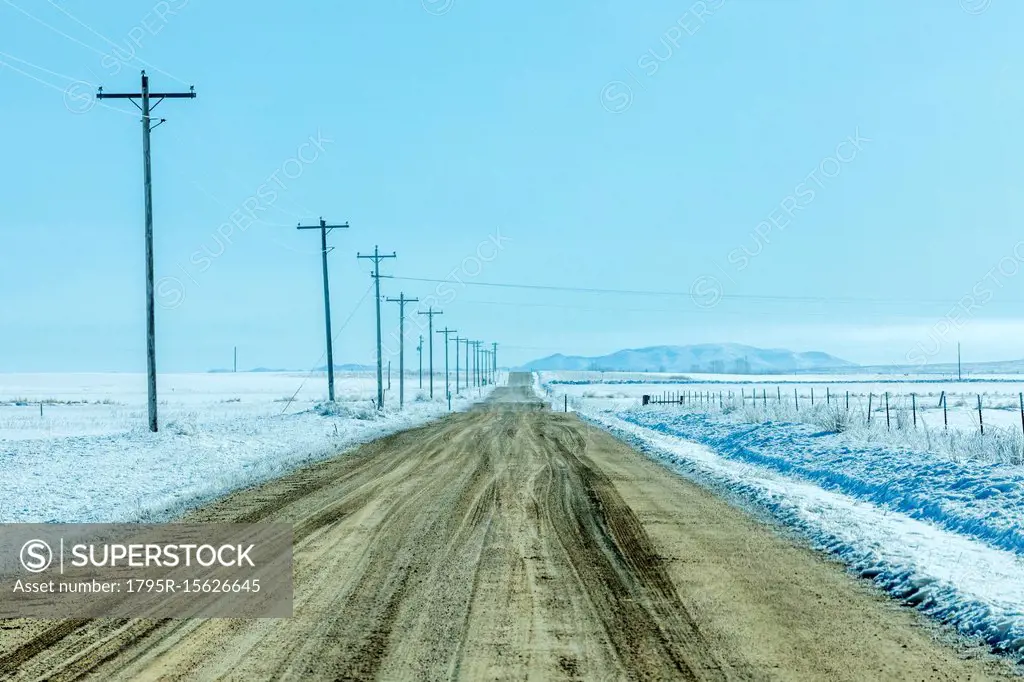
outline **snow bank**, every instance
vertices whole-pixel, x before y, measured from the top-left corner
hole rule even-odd
[[[1024,658],[1024,559],[1021,554],[998,548],[881,505],[844,494],[836,484],[830,490],[800,479],[795,467],[777,467],[771,458],[724,456],[703,445],[683,440],[677,432],[641,425],[612,414],[586,410],[585,417],[631,443],[689,479],[716,490],[745,505],[753,506],[804,535],[818,548],[840,557],[854,571],[898,598],[969,636],[981,638],[996,651]],[[841,461],[861,472],[871,469],[857,463],[858,453],[849,452]],[[887,468],[895,484],[902,474],[902,463],[892,461]],[[774,441],[780,458],[788,449],[788,442]],[[916,497],[928,507],[928,489],[919,490]],[[729,446],[728,435],[718,434],[715,441]],[[1016,533],[1006,533],[1002,537],[1016,536],[1020,529],[1018,516]]]
[[[188,509],[239,488],[269,480],[308,463],[328,458],[356,445],[430,421],[447,413],[447,405],[439,401],[415,400],[402,412],[390,408],[378,413],[367,401],[318,405],[295,414],[280,414],[280,405],[271,405],[276,412],[270,415],[258,404],[254,413],[239,412],[226,415],[175,410],[158,434],[136,429],[115,433],[54,438],[0,439],[0,523],[48,522],[61,523],[168,520]],[[453,409],[466,409],[473,401],[461,397],[453,401]]]
[[[682,439],[704,443],[724,457],[754,464],[789,476],[796,477],[918,519],[930,521],[949,530],[980,539],[1002,549],[1024,554],[1024,471],[1020,467],[953,460],[918,451],[886,445],[853,442],[846,434],[829,433],[808,424],[780,423],[749,424],[722,420],[698,413],[682,413],[661,409],[633,409],[618,413],[627,422]]]

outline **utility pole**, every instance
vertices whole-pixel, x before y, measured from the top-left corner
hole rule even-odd
[[[460,342],[464,340],[456,336],[453,339],[455,346],[456,359],[455,370],[455,382],[456,394],[460,394]]]
[[[957,345],[958,363],[958,380],[962,380],[962,376],[961,353],[961,345],[959,341]]]
[[[473,360],[474,372],[474,386],[479,387],[481,378],[480,368],[480,347],[483,341],[476,340],[471,343],[474,347],[474,356]]]
[[[188,93],[150,93],[148,76],[142,70],[141,75],[141,91],[137,93],[104,93],[101,86],[98,90],[96,99],[130,99],[142,112],[142,133],[145,217],[145,241],[147,308],[147,367],[149,428],[151,432],[158,432],[156,371],[154,280],[153,225],[151,154],[151,131],[163,123],[166,119],[160,119],[156,126],[152,125],[151,111],[165,99],[193,99],[197,96],[193,86]],[[150,105],[153,98],[157,100],[155,104]],[[134,100],[141,100],[140,104]]]
[[[492,372],[493,380],[496,381],[497,377],[497,349],[498,343],[493,341],[492,346]]]
[[[423,372],[423,361],[422,357],[423,347],[423,336],[419,334],[419,342],[417,348],[418,353],[419,357],[419,389],[422,389],[423,385],[422,370]]]
[[[329,401],[335,402],[334,366],[333,355],[333,340],[331,328],[331,313],[327,255],[329,251],[327,244],[327,234],[334,229],[348,229],[350,225],[346,222],[340,225],[327,225],[326,221],[321,217],[317,226],[306,226],[298,225],[297,230],[319,229],[321,233],[321,244],[325,315],[327,368]]]
[[[428,353],[429,359],[428,363],[429,381],[429,395],[432,400],[434,395],[433,386],[433,377],[434,379],[433,364],[433,320],[434,316],[439,315],[443,315],[443,311],[434,311],[431,306],[427,312],[418,312],[419,315],[425,315],[429,317],[428,328]]]
[[[451,393],[450,388],[449,361],[449,354],[448,347],[449,335],[456,333],[457,330],[453,330],[446,327],[446,328],[437,332],[439,334],[443,334],[445,338],[445,374],[446,380],[445,384],[446,392],[446,398],[450,398]]]
[[[466,382],[465,386],[468,393],[470,386],[470,350],[471,340],[467,338],[462,339],[465,343],[465,355],[466,377]]]
[[[382,354],[381,350],[382,342],[381,338],[380,281],[381,276],[379,270],[380,262],[385,259],[398,257],[394,251],[391,255],[379,254],[379,248],[375,245],[374,255],[362,255],[357,252],[357,259],[368,259],[374,262],[374,270],[371,276],[375,279],[376,317],[377,361],[377,381],[378,387],[377,410],[383,409],[383,379]]]
[[[405,298],[403,291],[398,299],[390,298],[386,300],[389,302],[399,303],[400,317],[400,387],[399,391],[400,397],[400,409],[404,409],[404,380],[405,376],[404,363],[404,334],[405,304],[412,302],[418,302],[419,299],[413,298],[414,299]],[[422,336],[420,342],[420,351],[422,348]],[[422,360],[421,358],[420,365],[422,372]]]

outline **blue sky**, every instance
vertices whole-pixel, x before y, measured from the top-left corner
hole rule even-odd
[[[1024,74],[1019,37],[1024,5],[1003,0],[933,0],[844,2],[713,0],[695,3],[433,1],[393,3],[215,3],[209,0],[146,1],[0,0],[0,154],[6,163],[0,190],[0,371],[145,370],[140,126],[129,102],[94,102],[89,95],[98,83],[110,92],[138,89],[139,70],[146,67],[155,90],[197,89],[197,100],[165,101],[156,112],[170,120],[154,133],[156,268],[162,305],[158,310],[159,368],[166,372],[228,366],[238,344],[242,366],[312,367],[323,351],[321,276],[316,233],[295,231],[297,222],[350,220],[352,229],[330,235],[336,362],[372,362],[374,355],[369,269],[355,251],[396,250],[383,271],[396,276],[450,281],[384,280],[384,293],[438,299],[440,324],[502,346],[502,362],[519,362],[553,352],[595,354],[644,345],[727,341],[825,351],[864,363],[951,360],[960,339],[970,360],[1024,357],[1021,228]],[[480,287],[474,281],[673,293],[666,295]],[[386,304],[386,328],[397,327],[397,305]],[[410,320],[409,363],[418,331]]]

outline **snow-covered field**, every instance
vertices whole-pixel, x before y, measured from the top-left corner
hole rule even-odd
[[[760,420],[777,419],[815,422],[819,415],[809,409],[824,404],[846,408],[848,400],[851,426],[867,426],[870,400],[872,426],[884,428],[886,423],[885,401],[888,393],[889,430],[930,426],[933,439],[942,440],[938,432],[948,429],[980,434],[983,425],[987,435],[995,436],[1002,429],[1005,440],[1020,441],[1019,452],[1024,456],[1024,418],[1021,407],[1021,395],[1024,391],[1024,375],[988,375],[979,379],[938,380],[935,375],[753,375],[699,375],[578,372],[541,372],[542,381],[557,393],[568,395],[570,399],[597,400],[599,405],[622,407],[637,404],[645,393],[658,400],[685,398],[688,407],[713,408],[718,406],[720,394],[724,403],[760,410]],[[970,456],[977,444],[972,444],[963,456]],[[979,417],[978,399],[982,407]],[[759,415],[749,414],[751,420]]]
[[[560,373],[545,373],[540,380],[555,409],[563,409],[563,395],[569,395],[570,409],[636,445],[681,474],[725,494],[730,499],[768,515],[803,535],[815,546],[840,558],[854,570],[901,600],[1021,661],[1024,656],[1024,466],[1010,459],[984,461],[980,449],[961,456],[950,450],[939,412],[939,428],[914,428],[900,416],[901,429],[886,430],[884,413],[869,426],[833,430],[828,424],[796,420],[797,410],[777,405],[776,376],[757,385],[758,407],[750,399],[752,384],[564,384]],[[846,376],[815,384],[817,418],[845,409],[845,388],[866,394],[873,382],[854,383]],[[969,393],[988,391],[992,400],[1016,398],[1024,378],[1004,377],[1001,382],[969,382]],[[639,395],[663,392],[703,392],[707,398],[686,404],[639,406]],[[914,383],[915,394],[954,392],[960,389],[935,381]],[[810,413],[810,382],[796,385],[802,413]],[[783,384],[783,397],[793,401],[793,384]],[[833,406],[823,406],[826,383],[833,398]],[[834,406],[835,395],[842,395],[842,408]],[[929,449],[926,433],[936,437]],[[897,393],[891,383],[881,390]],[[765,409],[762,387],[769,391]]]
[[[0,375],[0,522],[99,522],[133,520],[161,520],[234,489],[262,481],[372,439],[426,422],[447,413],[442,377],[435,376],[435,401],[418,388],[418,378],[412,374],[406,380],[406,410],[398,411],[398,379],[395,375],[382,413],[374,409],[375,376],[369,373],[336,375],[336,405],[327,410],[323,404],[328,390],[323,374],[241,373],[223,374],[160,375],[158,387],[161,432],[148,433],[145,376],[128,374]],[[486,391],[454,399],[452,409],[464,409]]]

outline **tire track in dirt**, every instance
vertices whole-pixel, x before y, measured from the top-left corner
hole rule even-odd
[[[19,620],[0,632],[0,677],[7,679],[245,679],[463,680],[525,678],[568,680],[878,679],[898,670],[908,679],[984,679],[998,671],[975,662],[961,662],[885,610],[835,569],[772,535],[719,502],[568,415],[554,414],[529,401],[530,377],[513,375],[514,386],[496,391],[493,401],[481,408],[367,444],[350,453],[210,504],[184,519],[196,522],[270,521],[294,524],[295,616],[289,619],[161,621],[135,620],[46,623]],[[739,538],[759,537],[758,561],[730,561]],[[831,589],[856,607],[821,609],[812,599],[816,589]],[[708,599],[719,570],[735,593]],[[882,647],[870,637],[880,631],[901,646]],[[791,591],[783,581],[798,581],[806,594]],[[699,573],[679,572],[680,565],[701,568]],[[703,541],[714,530],[722,542]]]

